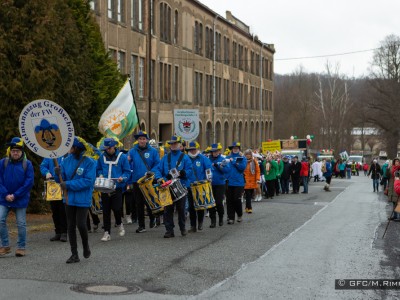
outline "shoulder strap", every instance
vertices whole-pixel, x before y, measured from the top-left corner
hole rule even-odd
[[[195,160],[196,159],[191,159],[192,161],[192,169],[197,181],[199,181],[197,173],[193,163]]]
[[[24,158],[22,162],[22,164],[24,172],[26,171],[27,167],[27,160]],[[8,165],[10,160],[9,157],[6,157],[4,161],[4,170]]]
[[[168,170],[171,170],[171,153],[172,152],[168,153],[168,158],[167,156],[168,162]],[[175,167],[178,167],[184,156],[184,152],[183,154],[182,152],[176,163]]]
[[[82,156],[82,157],[78,163],[78,164],[75,169],[70,180],[72,180],[74,178],[77,171],[82,162],[85,160],[86,156]]]
[[[143,151],[145,150],[141,151],[139,149],[135,148],[136,152],[137,151],[141,158],[144,164],[148,171],[150,171],[150,167],[148,165],[146,160],[143,155]]]

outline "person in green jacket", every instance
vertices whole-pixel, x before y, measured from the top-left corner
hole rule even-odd
[[[277,178],[275,182],[275,193],[278,197],[281,192],[281,188],[280,179],[283,172],[284,166],[283,160],[282,159],[281,154],[276,154],[275,156],[275,160],[277,163],[278,167],[277,174]]]
[[[271,154],[269,154],[266,159],[264,163],[264,177],[266,181],[267,191],[267,199],[269,198],[273,199],[273,197],[275,194],[275,183],[277,179],[278,168],[278,164],[277,163],[273,158]]]

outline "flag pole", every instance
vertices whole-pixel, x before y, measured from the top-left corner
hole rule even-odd
[[[128,78],[130,86],[133,99],[134,106],[136,107],[136,115],[138,120],[139,130],[142,131],[141,126],[141,124],[140,119],[138,114],[138,110],[135,99],[135,95],[131,81],[130,74],[128,74]]]

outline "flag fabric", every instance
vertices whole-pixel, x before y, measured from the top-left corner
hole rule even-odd
[[[121,140],[128,135],[131,134],[138,124],[139,123],[136,105],[135,104],[129,79],[128,79],[116,97],[106,110],[102,115],[100,119],[98,127],[100,132],[107,137],[115,137]]]

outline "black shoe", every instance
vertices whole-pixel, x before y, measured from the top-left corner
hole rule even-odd
[[[136,231],[136,233],[141,233],[146,232],[146,229],[143,227],[139,227]]]
[[[181,234],[183,237],[187,235],[187,231],[185,230],[181,230]]]
[[[67,242],[67,233],[62,233],[59,240],[62,242]]]
[[[80,261],[80,260],[77,254],[73,254],[66,262],[68,264],[72,263],[76,263]]]
[[[201,230],[199,231],[203,230],[203,223],[199,223],[198,226],[198,230]]]
[[[234,224],[234,220],[229,220],[228,219],[227,224],[231,225]]]
[[[208,226],[211,228],[215,228],[216,227],[216,223],[214,222],[210,224],[212,225]]]
[[[61,237],[61,234],[54,234],[56,235],[51,238],[50,237],[50,241],[59,241]]]
[[[171,238],[175,237],[175,236],[173,232],[166,232],[164,236],[164,238]]]
[[[195,226],[191,226],[189,230],[188,231],[189,233],[193,233],[197,232],[197,230]]]
[[[90,248],[85,248],[83,252],[84,259],[85,257],[86,259],[90,257],[91,253]]]

